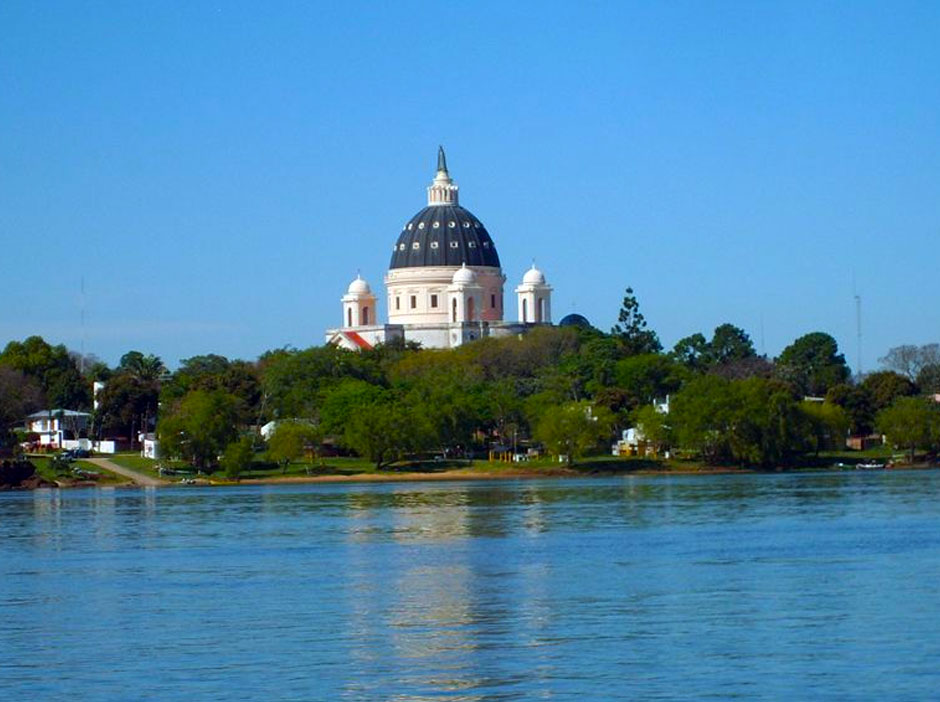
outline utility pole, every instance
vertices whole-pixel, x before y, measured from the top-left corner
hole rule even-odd
[[[857,374],[860,379],[862,375],[862,365],[861,356],[862,338],[861,315],[861,297],[856,293],[854,296],[856,312],[856,330],[857,352]]]

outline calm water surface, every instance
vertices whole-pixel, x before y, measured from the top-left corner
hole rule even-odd
[[[505,482],[313,485],[203,489],[41,491],[0,495],[0,700],[504,700],[705,699],[936,699],[940,694],[940,472],[878,473],[635,478]]]

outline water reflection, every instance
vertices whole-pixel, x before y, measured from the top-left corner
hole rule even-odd
[[[926,698],[940,686],[935,660],[940,650],[933,623],[940,614],[939,474],[911,473],[728,476],[503,482],[59,491],[0,495],[0,645],[5,654],[0,699],[135,699],[143,689],[155,699],[218,698],[237,693],[245,698],[454,700],[713,697],[784,698]]]

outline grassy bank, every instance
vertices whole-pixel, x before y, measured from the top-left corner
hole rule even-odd
[[[45,480],[63,485],[83,484],[91,484],[104,486],[125,484],[129,482],[127,478],[103,469],[96,465],[82,460],[76,460],[69,463],[69,470],[57,470],[53,465],[52,457],[44,455],[31,455],[26,458],[35,466],[37,474]]]
[[[248,482],[293,482],[318,479],[343,480],[433,479],[445,477],[450,479],[490,477],[557,477],[585,475],[652,474],[707,474],[766,471],[758,467],[711,465],[698,460],[674,457],[670,459],[601,455],[582,458],[571,467],[550,458],[544,458],[518,463],[491,462],[484,460],[407,460],[394,463],[377,470],[373,462],[355,457],[335,457],[293,462],[284,466],[259,463],[241,473],[238,480]],[[115,463],[153,477],[174,482],[197,475],[192,467],[184,462],[142,458],[137,454],[124,453],[108,457]],[[884,462],[892,457],[890,449],[882,447],[863,452],[825,452],[816,457],[808,457],[798,465],[779,469],[788,471],[840,469],[836,465],[841,463],[849,467],[871,460]],[[216,483],[236,482],[229,479],[219,470],[206,477]],[[178,472],[173,475],[160,475],[158,465]]]

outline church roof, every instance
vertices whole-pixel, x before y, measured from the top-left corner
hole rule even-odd
[[[421,210],[405,224],[395,245],[391,259],[390,268],[438,266],[459,266],[465,263],[470,266],[500,267],[500,261],[494,244],[484,225],[468,210],[458,205],[431,205]]]

